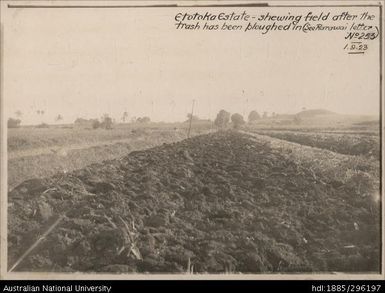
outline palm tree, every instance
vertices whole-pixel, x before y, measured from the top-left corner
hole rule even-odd
[[[37,114],[40,115],[42,115],[43,116],[45,112],[44,110],[37,110]]]
[[[124,113],[123,111],[122,121],[125,123],[128,117],[128,113],[126,110]]]

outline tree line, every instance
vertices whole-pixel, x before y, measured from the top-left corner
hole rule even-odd
[[[234,128],[238,128],[244,124],[246,123],[243,116],[241,114],[237,113],[232,114],[224,110],[220,110],[216,117],[215,122],[214,120],[214,125],[221,129],[227,128],[231,122]],[[256,111],[254,110],[249,113],[248,118],[248,122],[251,123],[255,122],[260,119],[264,119],[268,118],[267,113],[268,112],[263,112],[262,118],[261,115]],[[273,112],[272,117],[274,117],[277,115]]]

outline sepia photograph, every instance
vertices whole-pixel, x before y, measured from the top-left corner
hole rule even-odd
[[[380,279],[384,277],[383,164],[383,2],[366,1],[41,1],[1,0],[1,278],[67,278],[73,275],[95,278],[229,278],[363,278]]]

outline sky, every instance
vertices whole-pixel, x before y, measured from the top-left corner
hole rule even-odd
[[[122,112],[128,112],[129,117],[150,116],[153,121],[183,121],[191,110],[192,103],[195,99],[195,114],[202,118],[214,119],[220,109],[247,115],[252,110],[282,113],[297,113],[303,108],[322,108],[343,114],[379,114],[379,57],[378,39],[370,43],[368,51],[362,55],[349,55],[342,49],[346,43],[342,32],[318,32],[305,34],[301,32],[272,32],[265,35],[256,32],[206,31],[184,31],[175,29],[175,14],[179,12],[203,12],[208,9],[187,8],[107,9],[12,9],[3,7],[3,94],[6,116],[15,117],[15,111],[21,111],[23,124],[52,123],[58,114],[64,117],[63,123],[72,123],[77,117],[90,118],[100,117],[106,113],[116,119],[122,118]],[[256,14],[266,12],[268,8],[247,8],[248,12]],[[242,12],[245,8],[221,8],[226,12]],[[291,8],[274,8],[276,13],[288,14]],[[37,110],[44,110],[45,115],[38,115]],[[218,8],[210,8],[210,12],[219,12]]]

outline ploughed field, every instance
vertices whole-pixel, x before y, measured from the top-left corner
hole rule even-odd
[[[273,137],[309,146],[325,149],[342,154],[353,155],[357,155],[379,159],[380,157],[380,138],[378,132],[358,133],[350,133],[348,132],[344,133],[322,132],[296,131],[298,130],[290,131],[264,130],[250,129],[250,131],[263,135],[267,135]]]
[[[166,144],[147,150],[133,152],[122,158],[90,165],[80,170],[58,174],[49,178],[25,181],[10,192],[8,200],[8,248],[9,268],[18,263],[14,271],[98,272],[177,273],[259,273],[286,272],[378,272],[380,266],[379,161],[339,154],[326,150],[313,148],[255,134],[227,131],[198,136],[176,143]],[[35,248],[21,260],[22,254],[31,247]]]

